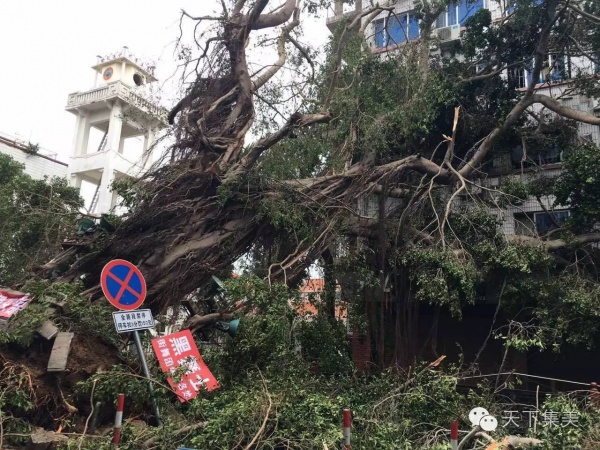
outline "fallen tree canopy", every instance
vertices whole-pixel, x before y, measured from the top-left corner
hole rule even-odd
[[[254,293],[256,300],[254,314],[242,318],[238,337],[222,339],[220,347],[203,346],[203,355],[222,387],[215,391],[203,393],[190,403],[181,404],[167,385],[155,362],[151,360],[155,397],[163,416],[162,426],[152,427],[145,425],[151,410],[146,378],[136,374],[136,363],[130,351],[121,353],[118,360],[99,342],[116,337],[102,326],[110,321],[99,311],[87,311],[82,307],[78,323],[96,320],[95,332],[76,327],[72,330],[88,344],[76,341],[68,372],[58,375],[45,373],[45,367],[33,367],[31,362],[44,360],[36,345],[20,352],[3,353],[0,383],[3,445],[16,445],[31,442],[55,442],[58,448],[110,448],[116,394],[125,393],[125,413],[120,447],[133,449],[172,448],[185,445],[194,448],[282,448],[309,449],[338,446],[341,438],[341,410],[349,407],[352,412],[352,442],[355,447],[370,449],[406,447],[433,450],[449,448],[449,421],[458,420],[465,447],[508,441],[515,444],[542,443],[541,449],[570,448],[595,448],[598,444],[598,410],[592,393],[582,401],[580,393],[546,397],[541,391],[539,406],[516,404],[494,394],[493,376],[465,390],[463,377],[469,379],[472,373],[444,363],[444,356],[435,361],[421,364],[408,372],[387,369],[376,376],[354,374],[346,349],[346,328],[322,315],[311,321],[300,321],[297,310],[288,303],[295,295],[282,284],[269,285],[255,277],[242,278],[225,283],[232,295]],[[540,424],[537,430],[527,429],[527,416],[515,417],[520,429],[500,421],[500,428],[494,432],[480,433],[469,424],[468,413],[475,406],[484,406],[498,419],[508,411],[534,409],[539,412]],[[78,296],[72,285],[56,284],[37,287],[36,295],[44,299],[63,291],[71,301]],[[542,426],[542,418],[551,413],[558,417],[576,417],[577,427]],[[86,364],[98,363],[98,357],[107,365],[88,374]],[[319,371],[315,374],[308,362],[319,360]],[[91,430],[94,408],[99,410],[99,418]],[[19,328],[30,326],[31,320],[21,320]],[[34,426],[43,426],[52,431],[42,432]],[[513,376],[502,383],[516,382]],[[37,351],[38,359],[30,358]]]
[[[115,257],[129,260],[139,266],[149,282],[148,302],[156,313],[179,303],[208,283],[212,274],[222,272],[259,242],[290,241],[290,245],[270,261],[270,278],[294,280],[337,239],[346,234],[389,239],[377,225],[362,227],[357,205],[368,198],[399,199],[392,212],[384,209],[376,220],[396,220],[394,246],[411,245],[416,232],[436,247],[455,246],[462,236],[453,236],[447,220],[456,212],[457,196],[468,193],[482,163],[512,141],[527,142],[532,153],[539,141],[559,140],[566,146],[575,129],[564,120],[598,124],[596,116],[572,110],[534,91],[534,84],[523,92],[512,91],[500,75],[502,66],[536,53],[530,76],[536,80],[545,69],[544,50],[568,45],[556,31],[567,23],[582,46],[588,45],[584,32],[591,24],[589,17],[568,15],[562,4],[551,0],[517,9],[515,16],[490,31],[485,9],[473,19],[462,43],[466,61],[442,60],[431,51],[435,39],[424,33],[420,41],[380,60],[372,55],[364,40],[370,21],[386,8],[370,7],[339,29],[321,73],[314,75],[314,57],[295,37],[307,7],[290,1],[269,12],[267,0],[235,3],[209,19],[184,13],[182,18],[204,27],[206,40],[184,65],[196,79],[188,83],[187,93],[170,112],[175,140],[166,160],[134,185],[119,186],[133,210],[112,236],[90,243],[78,257],[72,248],[40,268],[46,274],[67,261],[73,265],[60,279],[67,282],[85,276],[84,282],[93,298],[101,297],[97,279],[104,264]],[[278,35],[273,44],[277,56],[273,64],[256,68],[247,55],[256,32],[269,28]],[[538,103],[557,115],[549,124],[527,122],[527,110]],[[526,24],[518,54],[499,44],[498,37],[512,39],[516,23]],[[484,54],[494,55],[481,80],[466,77],[474,60]],[[425,27],[431,24],[444,6],[425,5],[419,13]],[[253,129],[268,132],[251,143],[247,138]],[[581,88],[575,83],[573,89],[589,90],[591,85],[581,82]],[[290,72],[303,75],[290,82]],[[201,313],[222,313],[209,308]],[[558,136],[559,126],[568,133]],[[460,102],[462,110],[452,110]]]

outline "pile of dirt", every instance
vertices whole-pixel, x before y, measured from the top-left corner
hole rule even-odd
[[[19,387],[28,392],[33,408],[29,411],[8,411],[14,416],[24,420],[32,425],[49,429],[55,429],[63,418],[85,415],[89,412],[87,403],[77,404],[75,390],[79,382],[86,380],[96,372],[109,369],[120,361],[117,354],[117,349],[101,341],[96,337],[88,334],[78,333],[73,338],[65,372],[47,372],[47,366],[49,357],[52,350],[53,341],[48,342],[41,338],[28,348],[23,349],[13,345],[0,346],[0,370],[5,374],[12,373],[17,375],[12,378],[22,380]],[[0,380],[0,385],[7,380]]]

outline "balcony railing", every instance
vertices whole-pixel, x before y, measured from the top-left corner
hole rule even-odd
[[[66,109],[70,110],[102,101],[119,98],[134,106],[145,113],[153,116],[166,123],[167,110],[153,103],[134,92],[131,87],[119,81],[116,81],[105,86],[85,92],[76,92],[69,95]]]

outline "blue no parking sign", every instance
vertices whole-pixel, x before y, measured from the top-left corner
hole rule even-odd
[[[104,294],[110,303],[118,309],[128,311],[134,310],[140,307],[144,301],[146,296],[146,283],[144,278],[139,269],[135,265],[125,260],[117,259],[111,261],[105,265],[101,273],[101,286]]]

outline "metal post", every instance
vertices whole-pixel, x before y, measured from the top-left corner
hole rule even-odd
[[[159,409],[153,394],[153,385],[150,379],[150,375],[144,352],[142,347],[141,342],[138,331],[137,331],[133,331],[134,339],[140,361],[141,361],[144,374],[148,380],[149,390],[150,395],[152,402],[152,404],[157,422],[161,422]]]
[[[114,431],[112,443],[117,447],[120,442],[121,430],[122,419],[123,415],[124,403],[124,394],[120,393],[117,397],[117,409],[115,417]]]
[[[458,425],[458,421],[452,421],[451,424],[451,446],[452,450],[457,450],[458,446],[458,430],[459,432]]]
[[[343,409],[343,425],[344,447],[345,450],[350,450],[351,448],[350,436],[351,422],[351,416],[350,409]]]
[[[97,401],[93,409],[90,425],[89,432],[91,435],[95,434],[96,427],[99,413],[102,403]]]

